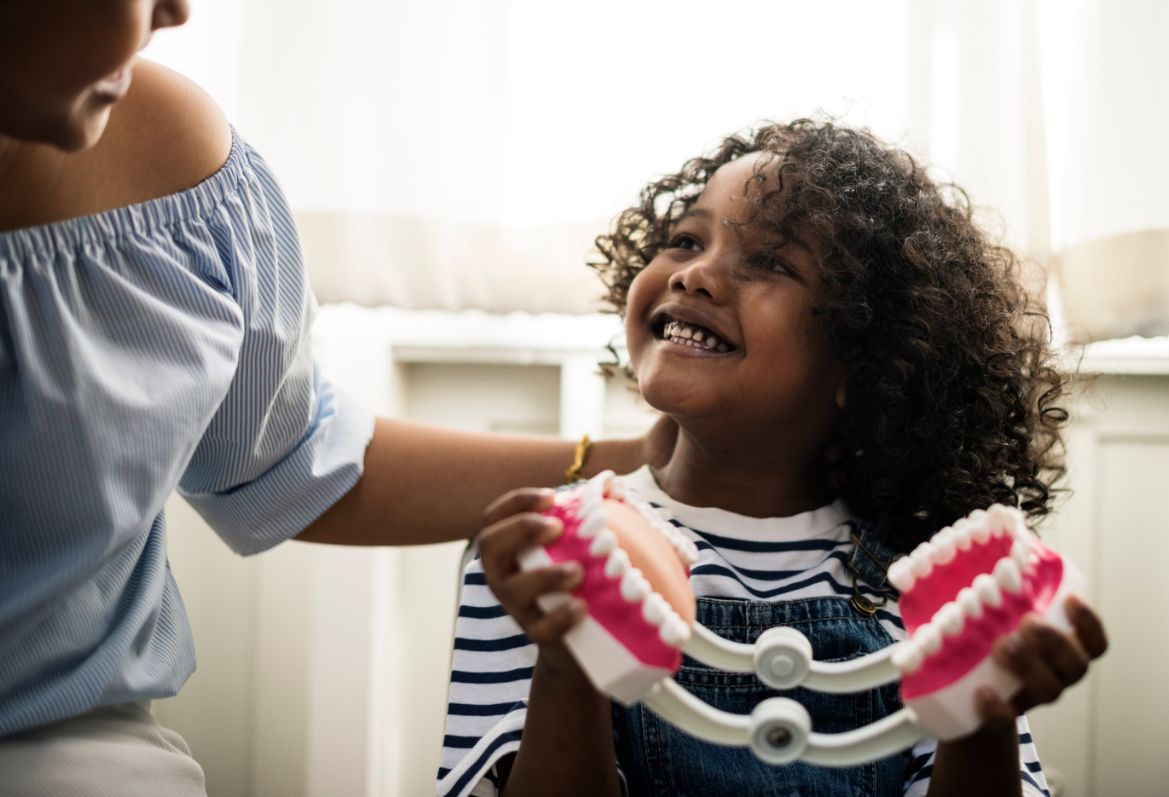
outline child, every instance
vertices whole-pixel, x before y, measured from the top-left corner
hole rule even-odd
[[[164,502],[177,487],[238,553],[258,553],[290,538],[346,544],[413,544],[471,536],[489,499],[514,486],[558,482],[575,453],[569,441],[462,434],[374,417],[340,397],[317,371],[308,342],[313,305],[290,210],[265,161],[232,130],[215,104],[194,86],[167,70],[134,59],[156,29],[184,22],[186,0],[6,0],[0,4],[0,793],[8,797],[49,794],[202,796],[204,775],[179,736],[153,722],[148,701],[176,693],[194,669],[194,647],[181,599],[167,562]],[[583,466],[627,470],[673,449],[672,422],[644,440],[599,442]]]
[[[906,637],[885,571],[891,559],[977,507],[1006,501],[1037,517],[1047,512],[1058,461],[1061,379],[1047,363],[1046,326],[1035,324],[1016,278],[1016,258],[975,228],[964,194],[935,185],[915,161],[864,132],[802,119],[726,140],[715,152],[648,186],[598,244],[609,301],[624,317],[631,364],[643,397],[681,426],[671,461],[630,475],[625,486],[689,535],[701,552],[691,574],[700,623],[735,642],[750,643],[771,625],[791,625],[810,637],[817,660],[852,659]],[[575,564],[520,573],[515,558],[525,546],[557,536],[558,525],[532,512],[550,504],[548,492],[518,491],[494,504],[463,582],[439,790],[443,795],[763,795],[998,795],[1048,792],[1022,710],[1054,700],[1106,647],[1101,624],[1084,604],[1069,600],[1075,639],[1031,618],[995,648],[996,659],[1020,675],[1025,689],[1011,705],[985,693],[978,698],[985,729],[951,743],[924,742],[905,754],[847,769],[764,765],[746,749],[711,746],[680,732],[640,706],[623,708],[595,693],[562,642],[563,633],[584,615],[579,599],[545,616],[534,602],[545,591],[572,589],[582,574]],[[793,695],[810,710],[814,731],[834,733],[871,723],[900,708],[896,684],[866,692],[830,696],[799,689]],[[676,679],[708,704],[743,715],[772,694],[752,676],[715,671],[687,659]]]

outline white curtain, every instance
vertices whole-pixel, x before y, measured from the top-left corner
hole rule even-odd
[[[992,226],[1040,263],[1070,247],[1123,234],[1162,231],[1125,257],[1129,270],[1166,272],[1162,235],[1169,224],[1169,152],[1169,50],[1160,46],[1169,32],[1169,8],[1155,0],[996,0],[975,4],[951,0],[780,2],[665,0],[597,0],[583,5],[535,0],[351,0],[329,4],[306,0],[199,0],[188,28],[160,33],[147,53],[195,77],[221,101],[238,127],[274,163],[298,213],[319,298],[423,308],[588,312],[596,308],[597,284],[584,265],[592,240],[645,182],[713,144],[720,136],[763,119],[783,119],[825,111],[906,146],[970,189]]]

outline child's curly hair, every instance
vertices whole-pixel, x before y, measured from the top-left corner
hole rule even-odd
[[[779,176],[779,190],[745,192],[752,211],[743,224],[757,225],[780,239],[814,239],[818,241],[826,300],[816,311],[828,327],[833,350],[847,368],[847,401],[833,446],[838,453],[833,475],[847,504],[861,517],[890,519],[893,543],[905,550],[968,512],[998,502],[1016,505],[1034,517],[1049,512],[1053,485],[1064,472],[1061,430],[1068,413],[1058,405],[1066,380],[1052,365],[1049,324],[1045,311],[1030,300],[1020,282],[1020,262],[1008,248],[997,244],[973,222],[969,197],[958,186],[936,184],[909,154],[880,142],[870,132],[803,118],[785,125],[768,124],[750,133],[726,138],[711,156],[689,160],[680,171],[655,181],[642,190],[639,203],[620,214],[609,233],[595,239],[602,260],[592,263],[608,289],[607,302],[623,314],[631,280],[668,242],[672,223],[694,202],[716,169],[746,154],[764,152],[750,181],[764,186],[768,174]]]

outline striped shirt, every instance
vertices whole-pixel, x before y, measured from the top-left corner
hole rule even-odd
[[[314,308],[289,207],[264,161],[234,133],[229,159],[218,172],[191,190],[100,214],[0,234],[0,736],[101,707],[174,695],[194,669],[194,647],[182,602],[167,563],[164,502],[177,487],[235,552],[260,552],[298,533],[358,481],[373,417],[346,404],[317,372],[307,336]]]
[[[848,513],[841,501],[789,518],[750,518],[719,509],[690,507],[674,501],[658,487],[647,467],[624,478],[630,493],[649,503],[696,543],[700,558],[691,571],[691,582],[696,596],[761,601],[787,601],[810,598],[847,597],[854,593],[853,578],[846,565],[852,546]],[[519,748],[526,711],[530,680],[538,651],[492,596],[477,556],[465,566],[456,628],[446,728],[438,780],[438,793],[449,797],[498,795],[495,764]],[[1021,779],[1025,795],[1050,797],[1025,717],[1019,717]],[[927,794],[936,743],[928,738],[915,747],[905,773],[903,795],[915,797]],[[906,637],[895,600],[877,610],[881,625],[895,641]],[[868,592],[867,597],[880,604],[883,596]]]

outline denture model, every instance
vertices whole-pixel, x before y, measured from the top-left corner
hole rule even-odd
[[[753,645],[729,642],[695,622],[695,602],[687,570],[698,559],[695,546],[651,507],[629,499],[610,471],[560,495],[548,513],[564,522],[564,533],[549,545],[524,551],[519,560],[525,570],[574,559],[584,565],[584,579],[574,592],[586,600],[588,616],[564,636],[568,646],[597,690],[627,705],[638,701],[686,732],[714,744],[750,747],[759,758],[774,765],[801,760],[821,766],[854,766],[902,751],[929,734],[944,740],[970,734],[981,724],[974,706],[974,692],[986,684],[1007,700],[1021,687],[1019,681],[990,658],[994,642],[1015,629],[1025,614],[1036,612],[1066,632],[1072,631],[1063,609],[1065,598],[1082,587],[1082,580],[1071,565],[1045,546],[1027,529],[1020,511],[1001,505],[973,512],[889,567],[889,581],[901,592],[900,608],[910,639],[873,653],[847,661],[817,662],[807,637],[789,626],[767,629]],[[761,701],[748,716],[718,711],[686,691],[671,678],[680,666],[683,654],[727,672],[752,673],[776,691],[802,686],[820,692],[855,692],[900,679],[904,708],[876,722],[841,734],[813,732],[809,713],[795,700],[778,696]],[[542,610],[551,611],[570,597],[554,592],[540,597]]]
[[[904,702],[936,737],[945,740],[967,735],[981,725],[975,709],[975,690],[988,685],[1007,700],[1021,688],[1016,676],[992,662],[991,653],[995,640],[1014,631],[1025,614],[1034,612],[1067,634],[1073,631],[1063,609],[1067,596],[1082,589],[1083,580],[1072,566],[1044,545],[1027,527],[1018,509],[997,505],[986,511],[978,510],[941,532],[889,568],[888,579],[901,592],[899,607],[910,639],[899,646],[891,660],[901,673],[901,694]]]
[[[574,592],[586,601],[588,616],[565,635],[566,643],[598,690],[628,704],[637,700],[656,683],[676,672],[681,663],[683,646],[695,621],[695,599],[688,581],[688,568],[697,558],[697,547],[673,526],[659,518],[648,505],[626,501],[620,483],[608,473],[562,495],[546,513],[563,521],[564,533],[548,546],[533,548],[521,555],[521,566],[527,569],[575,559],[583,566],[583,580]],[[540,597],[541,608],[548,613],[570,598],[564,593],[551,593]]]

